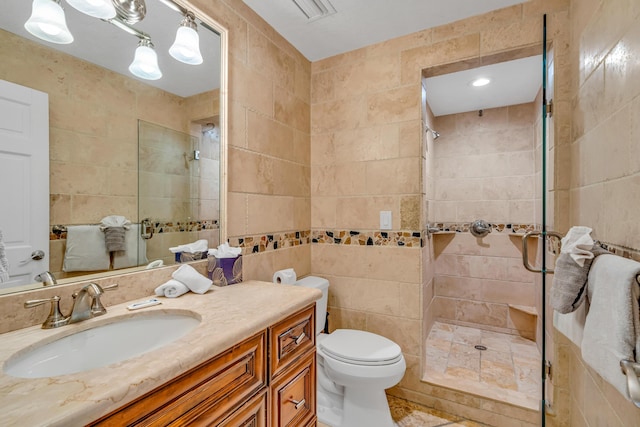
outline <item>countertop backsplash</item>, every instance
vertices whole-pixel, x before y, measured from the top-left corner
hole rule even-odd
[[[150,270],[145,270],[115,275],[103,278],[47,287],[0,296],[0,333],[4,333],[43,323],[49,313],[50,305],[46,304],[32,308],[24,308],[24,302],[28,300],[48,298],[56,295],[61,297],[60,305],[62,313],[66,314],[70,311],[72,304],[72,294],[86,284],[93,282],[101,286],[106,286],[116,283],[120,286],[114,291],[105,292],[101,299],[105,307],[153,295],[155,288],[170,279],[173,271],[181,265],[174,265]],[[207,260],[189,264],[206,276]]]

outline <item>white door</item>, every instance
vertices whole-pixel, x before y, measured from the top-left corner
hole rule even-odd
[[[9,263],[9,281],[0,283],[0,289],[34,282],[34,276],[49,269],[49,135],[48,94],[5,81],[0,80],[0,228],[3,234],[6,252]],[[32,252],[43,251],[45,255],[39,260],[32,259]]]

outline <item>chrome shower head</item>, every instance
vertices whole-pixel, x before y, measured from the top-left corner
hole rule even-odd
[[[428,126],[426,126],[426,130],[427,132],[431,132],[432,135],[434,140],[435,140],[440,136],[439,132],[436,131],[432,129]]]

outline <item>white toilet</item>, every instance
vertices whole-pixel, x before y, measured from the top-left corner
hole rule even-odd
[[[323,295],[316,303],[316,345],[318,365],[317,374],[317,411],[319,421],[332,427],[394,427],[384,389],[392,387],[400,381],[405,372],[406,364],[400,348],[396,343],[384,337],[369,332],[345,329],[339,329],[330,334],[322,333],[326,318],[329,282],[324,278],[309,276],[296,282],[295,285],[319,289]]]

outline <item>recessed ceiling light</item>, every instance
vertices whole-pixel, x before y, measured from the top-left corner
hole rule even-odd
[[[471,83],[471,85],[475,87],[479,87],[487,85],[491,82],[491,80],[487,78],[480,78],[473,80]]]

